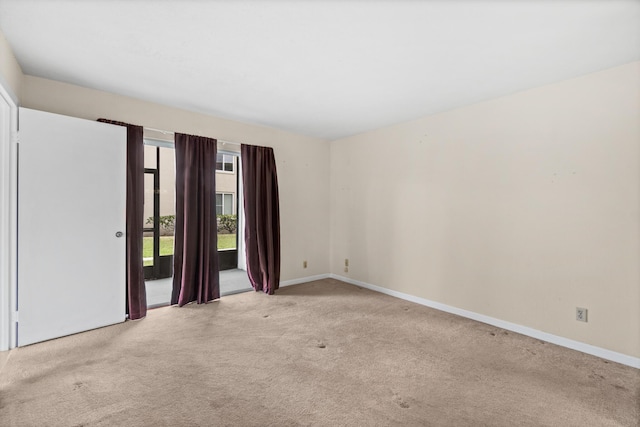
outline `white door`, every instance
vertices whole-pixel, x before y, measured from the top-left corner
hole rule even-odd
[[[25,345],[121,322],[125,319],[125,237],[116,237],[125,231],[126,161],[126,128],[97,122],[21,108],[19,113],[18,208],[18,346]]]

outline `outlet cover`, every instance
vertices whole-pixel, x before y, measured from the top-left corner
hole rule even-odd
[[[588,320],[588,309],[579,307],[576,307],[576,320],[584,322],[587,322]]]
[[[307,266],[307,261],[305,261],[307,260],[303,261],[303,268],[305,268],[306,270]]]

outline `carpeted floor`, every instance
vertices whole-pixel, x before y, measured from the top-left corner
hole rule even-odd
[[[145,320],[125,323],[14,350],[0,356],[0,426],[236,426],[351,425],[458,426],[639,426],[640,375],[638,370],[336,281],[328,279],[280,289],[275,297],[253,292],[227,296],[212,304],[152,309]]]

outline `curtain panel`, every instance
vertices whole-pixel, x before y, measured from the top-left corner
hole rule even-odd
[[[143,269],[143,231],[144,159],[143,127],[101,118],[99,122],[127,127],[127,159],[126,220],[126,291],[127,300],[126,305],[129,318],[133,320],[145,317],[147,310],[146,293]]]
[[[173,290],[171,304],[182,306],[190,302],[205,303],[219,298],[219,271],[217,249],[217,226],[215,204],[215,177],[217,146],[217,139],[175,133],[176,182],[176,204]]]
[[[268,294],[272,294],[279,288],[281,255],[280,250],[280,234],[279,201],[276,164],[273,149],[269,147],[261,147],[242,144],[241,149],[245,220],[245,241],[247,272],[253,288],[257,291],[261,290]]]

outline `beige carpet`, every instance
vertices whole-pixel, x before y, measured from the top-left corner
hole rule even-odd
[[[14,350],[0,357],[0,426],[281,426],[304,425],[503,426],[639,426],[640,371],[628,367],[329,279],[280,289],[275,297],[253,292],[229,296],[208,305],[151,309],[147,318]]]

